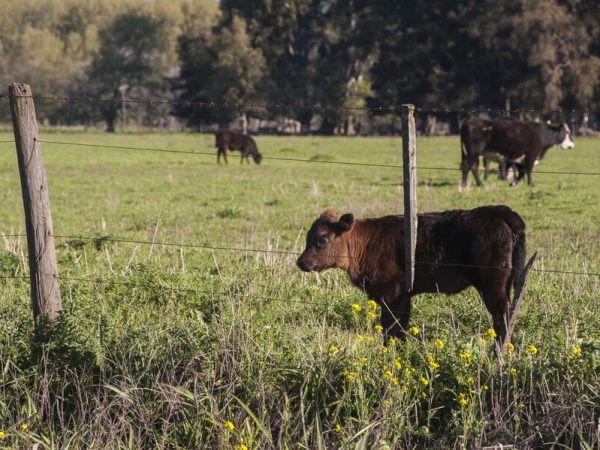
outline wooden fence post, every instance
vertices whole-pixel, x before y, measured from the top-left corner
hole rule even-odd
[[[42,158],[32,92],[29,84],[15,83],[9,86],[9,96],[23,198],[28,248],[31,296],[33,316],[36,321],[42,315],[54,320],[62,308],[58,279],[58,273],[53,234],[53,230],[47,180]]]
[[[414,105],[407,104],[402,106],[403,172],[404,202],[404,221],[405,243],[405,264],[406,288],[407,292],[412,292],[414,277],[415,255],[418,222],[417,215],[416,176],[416,134],[414,116]]]

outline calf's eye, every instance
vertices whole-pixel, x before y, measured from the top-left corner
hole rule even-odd
[[[327,245],[328,241],[328,238],[326,237],[320,237],[318,238],[317,239],[317,247],[319,248],[323,248]]]

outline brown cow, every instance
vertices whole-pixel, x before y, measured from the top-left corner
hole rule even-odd
[[[251,154],[256,164],[261,164],[262,156],[258,151],[256,144],[253,138],[245,134],[224,129],[222,129],[217,131],[215,135],[216,139],[215,145],[218,149],[217,154],[217,161],[220,165],[220,158],[222,154],[225,162],[228,163],[227,158],[227,150],[238,150],[242,152],[241,159],[241,164],[245,160],[249,165],[249,157]]]
[[[516,282],[524,266],[526,249],[525,224],[519,215],[506,206],[483,206],[472,210],[457,210],[419,214],[413,292],[407,293],[405,289],[404,248],[404,217],[397,215],[358,220],[351,214],[344,214],[338,220],[333,209],[326,209],[308,230],[306,248],[296,262],[302,271],[321,271],[331,268],[340,268],[347,272],[352,283],[381,304],[382,310],[381,320],[385,331],[385,342],[392,336],[404,337],[409,321],[412,296],[421,293],[438,293],[455,294],[472,285],[478,290],[492,318],[498,341],[502,342],[506,333],[504,316],[508,309],[511,284]]]

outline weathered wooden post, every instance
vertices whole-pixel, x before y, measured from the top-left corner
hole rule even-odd
[[[404,208],[405,255],[405,264],[406,286],[407,292],[412,292],[414,278],[415,254],[417,235],[417,227],[418,223],[417,214],[416,179],[416,133],[414,117],[414,105],[402,105],[402,116],[403,166]]]
[[[53,230],[47,180],[43,163],[31,87],[22,83],[14,83],[9,86],[9,99],[12,118],[23,198],[28,246],[31,297],[33,316],[36,321],[42,315],[54,320],[62,308],[58,279],[58,273],[53,234]]]

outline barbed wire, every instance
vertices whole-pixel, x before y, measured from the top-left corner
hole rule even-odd
[[[386,113],[400,113],[404,105],[355,106],[335,105],[309,105],[301,103],[238,102],[200,101],[174,99],[170,98],[104,98],[89,96],[78,96],[74,97],[62,96],[41,96],[31,95],[29,96],[19,96],[19,98],[30,98],[34,100],[94,103],[127,104],[140,104],[182,106],[189,107],[231,109],[239,110],[244,109],[259,109],[315,111],[360,111]],[[453,113],[468,114],[478,114],[482,113],[495,114],[520,114],[524,113],[559,114],[595,114],[600,111],[587,108],[534,108],[528,107],[509,110],[497,107],[438,107],[414,105],[416,113],[435,114],[449,114]]]
[[[245,248],[240,247],[214,246],[203,244],[180,243],[153,241],[125,238],[106,236],[89,236],[53,234],[50,236],[61,239],[78,240],[102,243],[110,242],[132,244],[173,247],[198,249],[199,250],[207,250],[224,251],[242,253],[254,253],[277,254],[291,256],[300,256],[302,252],[286,250]],[[509,271],[513,269],[495,266],[454,263],[444,263],[432,261],[421,261],[417,260],[414,264],[421,265],[425,265],[449,267],[466,268],[492,269]],[[531,269],[531,271],[543,273],[561,274],[566,275],[580,275],[600,277],[600,273],[577,271],[569,271],[554,269]],[[353,255],[335,255],[328,255],[333,258],[339,258],[358,259],[358,257]],[[3,236],[24,237],[27,235],[22,234],[5,235]],[[402,263],[405,261],[398,261]]]
[[[215,157],[216,152],[204,152],[192,150],[181,150],[141,147],[119,146],[103,144],[93,144],[76,142],[54,141],[39,140],[40,143],[55,145],[59,145],[78,146],[96,148],[105,148],[119,150],[127,150],[168,153],[209,156]],[[265,156],[263,155],[262,159],[267,160],[293,162],[313,163],[345,165],[399,169],[403,169],[402,165],[395,164],[367,163],[348,161],[322,160],[320,159],[308,159],[281,157]],[[535,174],[566,175],[600,176],[600,172],[580,172],[550,171],[536,170]],[[421,166],[417,165],[416,170],[433,170],[456,171],[462,171],[461,168],[440,167],[430,166]]]

